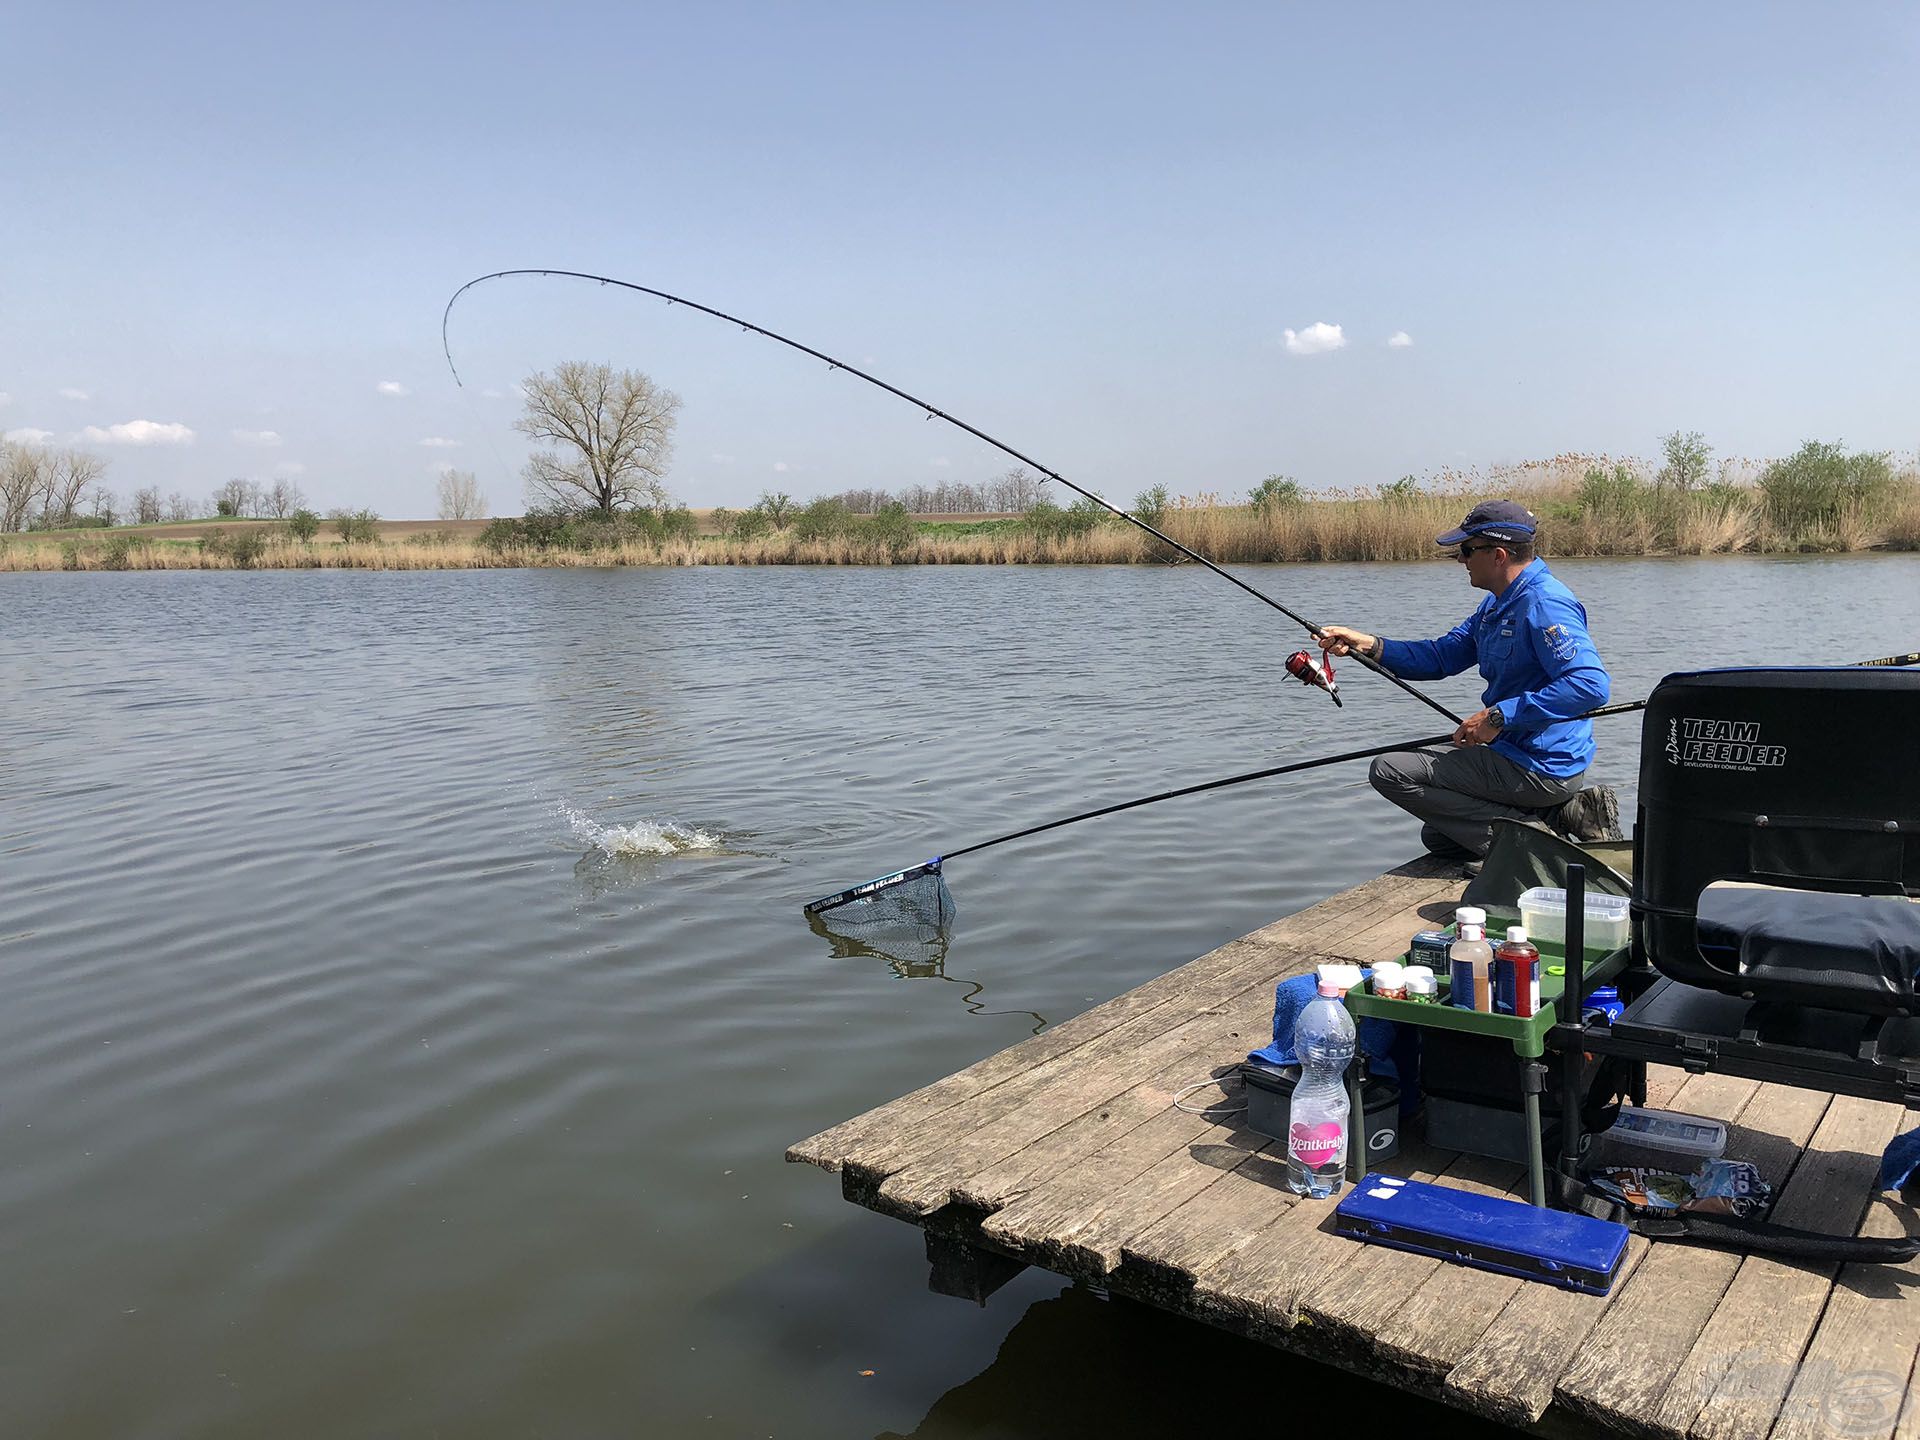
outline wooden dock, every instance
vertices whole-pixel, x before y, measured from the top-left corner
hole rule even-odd
[[[1331,1232],[1331,1203],[1297,1200],[1284,1186],[1284,1148],[1227,1117],[1216,1121],[1172,1108],[1173,1092],[1210,1074],[1226,1076],[1269,1035],[1274,982],[1332,957],[1369,963],[1401,953],[1412,931],[1449,917],[1462,881],[1424,858],[1272,924],[955,1074],[792,1146],[787,1157],[839,1172],[847,1199],[924,1227],[937,1288],[979,1299],[1028,1263],[1445,1402],[1473,1415],[1549,1435],[1621,1434],[1727,1440],[1920,1436],[1913,1372],[1920,1345],[1920,1266],[1798,1264],[1635,1237],[1611,1296],[1590,1296],[1351,1241]],[[1778,1189],[1773,1220],[1832,1233],[1920,1234],[1916,1211],[1871,1189],[1882,1148],[1907,1121],[1901,1107],[1721,1076],[1654,1070],[1649,1102],[1729,1122],[1728,1156],[1754,1160]],[[1425,1148],[1413,1124],[1388,1171],[1524,1199],[1522,1167]],[[1188,1101],[1239,1099],[1237,1078]]]

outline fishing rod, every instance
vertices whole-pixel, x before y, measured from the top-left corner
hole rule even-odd
[[[452,307],[467,290],[491,280],[522,276],[579,279],[632,290],[724,320],[826,363],[830,369],[844,371],[891,394],[989,444],[1149,534],[1202,565],[1305,628],[1317,640],[1324,632],[1322,627],[1153,526],[972,425],[875,376],[809,346],[728,313],[648,286],[591,273],[546,268],[502,270],[471,279],[454,292],[443,313],[443,350],[456,383],[465,388],[451,355],[448,329]],[[1457,724],[1462,718],[1378,662],[1356,651],[1352,658]]]
[[[802,911],[810,917],[925,878],[944,886],[940,871],[946,861],[1079,822],[1185,796],[1391,753],[1451,743],[1453,732],[1441,735],[1392,742],[1268,768],[1186,786],[1057,819],[936,856],[920,865],[911,867],[805,904]],[[1646,710],[1648,699],[1603,706],[1572,718],[1590,720]],[[1849,668],[1920,665],[1920,651],[1855,662]],[[944,913],[951,913],[951,899],[943,900]]]

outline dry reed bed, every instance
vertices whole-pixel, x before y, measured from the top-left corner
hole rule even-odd
[[[132,569],[457,569],[647,565],[1128,564],[1171,559],[1169,548],[1133,527],[1115,522],[1074,534],[1047,536],[1021,525],[968,534],[919,533],[901,544],[850,536],[800,541],[791,531],[748,540],[635,541],[589,550],[484,547],[469,539],[429,536],[377,542],[304,544],[278,537],[239,557],[218,546],[86,538],[0,537],[0,571]],[[1758,501],[1741,491],[1661,497],[1607,510],[1574,507],[1556,486],[1527,497],[1541,512],[1540,546],[1547,555],[1579,557],[1920,549],[1920,486],[1909,483],[1871,519],[1856,511],[1788,535],[1771,523]],[[1440,556],[1432,537],[1455,524],[1473,497],[1449,494],[1311,501],[1266,511],[1184,501],[1165,512],[1160,528],[1180,542],[1221,563],[1423,560]]]

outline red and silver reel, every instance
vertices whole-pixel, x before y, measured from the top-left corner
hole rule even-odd
[[[1317,656],[1306,650],[1300,650],[1289,656],[1285,663],[1286,670],[1304,683],[1324,690],[1337,706],[1342,706],[1330,652]]]

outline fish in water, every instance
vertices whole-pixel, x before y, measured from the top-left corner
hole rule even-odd
[[[693,852],[720,852],[724,846],[721,837],[703,829],[681,825],[675,822],[643,820],[624,826],[599,823],[563,802],[559,807],[560,814],[568,821],[573,837],[593,850],[611,856],[632,858],[670,855]]]

